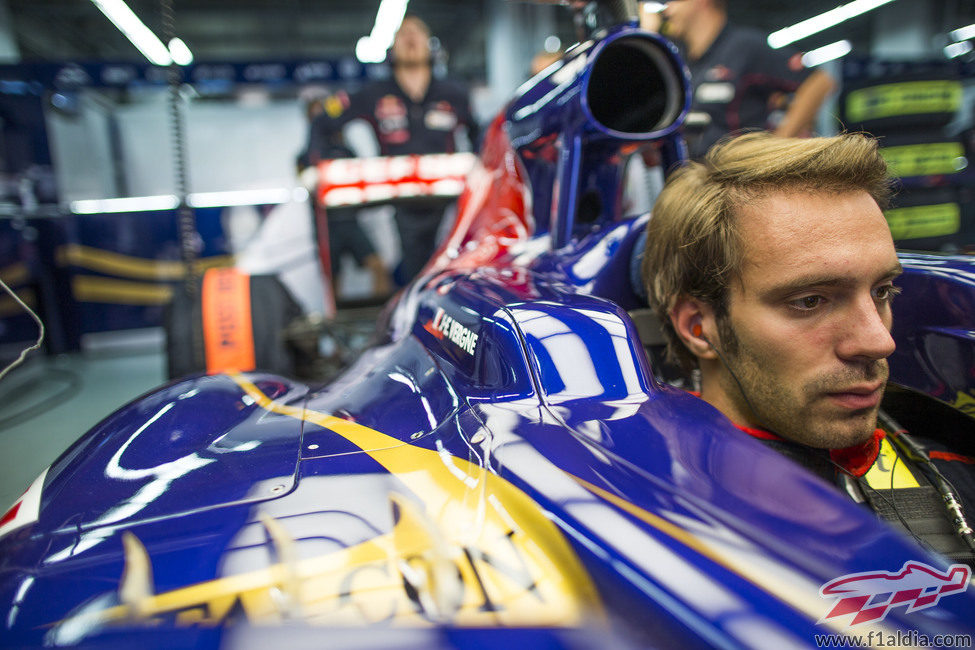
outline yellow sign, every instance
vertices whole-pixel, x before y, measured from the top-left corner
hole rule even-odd
[[[886,161],[891,175],[898,178],[902,177],[958,173],[967,167],[967,161],[964,156],[964,151],[961,142],[945,142],[941,143],[919,144],[880,148],[881,154]]]
[[[904,240],[951,235],[959,231],[960,223],[960,209],[957,203],[944,203],[929,205],[897,208],[886,211],[885,215],[894,240]]]
[[[854,122],[896,116],[954,112],[961,106],[962,96],[962,87],[960,81],[944,80],[931,80],[895,83],[879,85],[850,92],[846,100],[847,119]]]
[[[918,482],[906,465],[899,460],[896,451],[886,437],[881,440],[880,452],[876,461],[864,477],[870,487],[876,490],[920,487]]]

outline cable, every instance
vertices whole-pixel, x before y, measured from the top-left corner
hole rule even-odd
[[[965,512],[957,490],[931,460],[924,448],[919,444],[890,416],[881,410],[879,416],[885,427],[891,429],[891,439],[907,457],[918,465],[938,492],[942,498],[950,521],[953,525],[956,532],[970,549],[975,553],[975,533],[967,520]]]
[[[175,188],[178,199],[177,218],[180,254],[184,269],[184,292],[191,304],[196,302],[198,293],[197,250],[198,233],[195,213],[188,203],[188,174],[180,91],[182,72],[180,66],[173,60],[168,69],[168,105],[170,116],[170,133],[173,157]],[[164,41],[169,44],[175,36],[175,17],[172,0],[160,0],[160,9]],[[190,327],[192,356],[194,360],[204,358],[202,334],[199,327]]]
[[[917,543],[923,547],[929,547],[914,531],[901,513],[896,503],[896,492],[894,488],[894,472],[897,464],[900,459],[898,455],[895,455],[895,459],[891,469],[891,498],[889,499],[879,491],[871,486],[866,482],[860,483],[861,487],[865,487],[877,498],[881,499],[891,510],[905,529]],[[831,459],[830,462],[841,471],[855,479],[857,479],[853,474]]]
[[[0,370],[0,381],[11,370],[22,363],[29,353],[40,348],[45,335],[45,329],[43,323],[33,310],[22,301],[18,295],[13,291],[0,278],[0,285],[31,317],[37,323],[39,330],[38,338],[35,343],[22,351],[17,359],[10,363],[2,370]]]
[[[774,429],[768,426],[766,422],[760,416],[752,404],[744,388],[736,374],[723,356],[719,349],[715,346],[704,336],[699,334],[700,329],[696,329],[697,336],[707,344],[718,356],[722,363],[728,370],[737,385],[742,396],[752,414],[764,430],[776,435]]]

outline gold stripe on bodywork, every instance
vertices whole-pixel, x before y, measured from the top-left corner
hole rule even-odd
[[[824,626],[824,631],[843,632],[848,630],[848,620],[821,620],[822,616],[829,611],[831,604],[819,596],[819,586],[794,569],[787,569],[785,574],[776,563],[756,554],[745,547],[708,542],[662,517],[646,510],[619,496],[571,474],[565,473],[571,478],[592,493],[679,542],[733,574],[741,578]],[[866,623],[857,627],[866,636],[872,631],[886,635],[893,634],[894,630],[882,623]]]
[[[311,410],[275,402],[242,376],[231,377],[264,410],[320,425],[351,442],[385,468],[407,491],[388,494],[394,523],[392,530],[340,551],[300,560],[292,550],[296,542],[287,539],[287,519],[264,524],[273,537],[279,561],[268,567],[145,597],[137,602],[109,608],[98,615],[103,622],[132,620],[159,621],[171,619],[184,624],[219,624],[233,611],[243,611],[252,623],[277,623],[292,618],[325,625],[359,625],[382,621],[399,625],[428,625],[441,622],[461,626],[578,626],[604,620],[603,606],[589,575],[557,526],[528,495],[480,465],[437,451],[416,447],[365,426]]]

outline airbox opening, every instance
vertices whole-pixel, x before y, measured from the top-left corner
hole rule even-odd
[[[665,128],[676,120],[683,106],[683,86],[673,63],[656,42],[644,37],[632,36],[618,39],[607,45],[597,58],[591,72],[586,93],[589,109],[594,119],[605,128],[628,134],[648,133]]]

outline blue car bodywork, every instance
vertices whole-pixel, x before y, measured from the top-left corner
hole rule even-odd
[[[37,480],[0,527],[0,637],[9,645],[217,646],[221,643],[398,647],[491,647],[506,644],[551,647],[817,647],[817,635],[901,635],[975,634],[975,595],[965,588],[917,611],[894,605],[879,620],[850,627],[850,617],[827,617],[836,601],[819,593],[822,585],[847,574],[899,571],[913,561],[949,578],[950,565],[817,478],[737,429],[709,404],[657,380],[631,313],[646,306],[633,271],[648,215],[626,217],[621,206],[622,162],[635,145],[653,143],[668,166],[684,156],[678,129],[687,106],[687,76],[669,42],[622,26],[573,48],[562,62],[528,82],[494,125],[459,212],[459,226],[438,259],[386,310],[385,337],[328,387],[314,387],[263,373],[199,376],[171,383],[123,407],[86,434]],[[905,255],[904,297],[897,304],[892,381],[961,409],[974,398],[975,265],[967,258]]]

